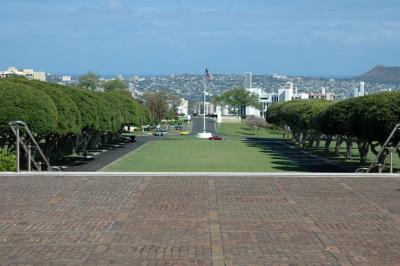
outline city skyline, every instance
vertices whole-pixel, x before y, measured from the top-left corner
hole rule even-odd
[[[397,15],[400,10],[400,2],[391,0],[380,1],[372,0],[351,2],[340,0],[330,3],[312,0],[296,1],[263,1],[259,0],[245,1],[184,1],[159,1],[91,0],[81,3],[76,0],[62,1],[50,1],[27,0],[10,2],[3,1],[0,13],[0,23],[3,33],[0,38],[4,52],[0,64],[0,69],[12,66],[37,69],[51,73],[83,74],[90,70],[100,74],[118,74],[163,75],[189,73],[202,73],[207,66],[212,73],[228,73],[237,74],[250,71],[256,74],[270,74],[277,73],[296,76],[356,76],[366,72],[378,64],[390,66],[400,65],[400,54],[397,48],[400,44],[400,20]]]

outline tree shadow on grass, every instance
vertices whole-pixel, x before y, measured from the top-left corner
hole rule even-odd
[[[357,145],[353,145],[351,159],[346,159],[347,147],[343,142],[339,149],[339,156],[335,152],[335,144],[336,143],[332,142],[329,149],[329,153],[325,151],[325,145],[321,144],[318,148],[314,146],[312,147],[307,146],[301,147],[295,144],[299,149],[303,149],[316,155],[336,162],[346,167],[352,171],[350,172],[354,172],[357,168],[369,166],[371,162],[369,158],[366,163],[362,165],[360,162],[358,150]]]
[[[239,130],[235,131],[235,133],[240,134],[247,136],[247,135],[254,136],[255,136],[255,132],[251,129],[247,127],[241,127]]]
[[[283,140],[278,140],[270,138],[248,138],[243,141],[250,147],[254,147],[259,149],[259,151],[269,156],[274,156],[272,157],[278,164],[280,160],[281,161],[289,162],[293,165],[298,166],[302,171],[313,172],[351,172],[351,170],[344,167],[343,166],[330,163],[323,159],[319,157],[311,155],[301,151],[298,149],[287,145],[287,141]],[[275,161],[271,161],[272,163]]]

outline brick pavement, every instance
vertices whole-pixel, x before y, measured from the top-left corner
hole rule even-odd
[[[369,177],[211,177],[153,177],[111,176],[54,177],[50,176],[1,176],[0,181],[0,265],[400,265],[400,179]]]

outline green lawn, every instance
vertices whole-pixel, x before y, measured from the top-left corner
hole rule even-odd
[[[244,123],[238,124],[233,124],[223,123],[218,128],[218,134],[234,139],[246,137],[262,137],[282,139],[282,131],[276,130],[264,129],[260,129],[257,134]],[[340,155],[336,156],[334,153],[336,142],[332,141],[330,145],[330,153],[326,154],[324,150],[325,141],[320,141],[320,149],[312,148],[308,148],[307,145],[301,149],[304,149],[310,151],[322,157],[328,158],[339,162],[344,165],[354,166],[357,167],[361,167],[359,161],[359,153],[356,142],[353,144],[352,155],[351,160],[345,160],[346,148],[346,144],[343,142],[340,148]],[[394,168],[400,169],[400,158],[395,152],[393,155],[393,164]],[[368,160],[366,165],[369,165],[374,160],[376,156],[370,151],[368,154],[367,159]]]
[[[334,153],[336,141],[332,141],[330,145],[330,153],[326,154],[324,149],[325,141],[320,141],[320,149],[314,148],[308,148],[307,145],[302,149],[306,149],[323,157],[326,157],[340,162],[345,165],[360,166],[359,159],[359,152],[356,143],[353,144],[352,152],[352,156],[350,160],[345,160],[346,150],[346,144],[343,142],[340,147],[340,155],[336,156]],[[397,153],[393,153],[393,167],[399,169],[400,169],[400,159]],[[366,167],[377,157],[370,150],[367,157],[367,162]],[[376,148],[379,152],[380,147]]]
[[[282,132],[278,131],[262,128],[257,132],[255,130],[248,127],[245,122],[241,122],[243,123],[224,123],[220,124],[217,128],[218,134],[219,135],[223,136],[228,139],[238,139],[246,137],[252,137],[275,138],[282,138]]]
[[[268,172],[291,171],[302,171],[299,167],[269,151],[259,147],[252,147],[238,139],[230,139],[223,141],[213,141],[196,139],[190,136],[176,136],[148,143],[105,168],[104,171],[121,171],[148,172],[152,171],[179,172]]]

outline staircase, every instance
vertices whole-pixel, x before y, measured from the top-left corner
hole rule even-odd
[[[388,146],[389,143],[392,139],[395,134],[400,128],[400,123],[397,123],[386,140],[377,155],[375,159],[373,160],[368,168],[358,168],[355,173],[370,173],[373,168],[377,168],[379,173],[383,173],[382,172],[388,163],[389,165],[390,173],[393,173],[393,153],[399,149],[400,149],[400,140],[399,143],[398,142],[396,146]],[[380,163],[379,160],[382,154],[385,150],[389,153],[389,156],[385,158],[384,162]]]
[[[60,171],[60,169],[56,167],[52,167],[40,147],[34,136],[25,122],[21,121],[12,121],[8,123],[16,138],[16,168],[17,172],[20,172],[20,160],[21,152],[20,148],[22,147],[27,155],[28,167],[27,171],[32,171],[33,168],[38,171],[42,171],[42,161],[35,161],[35,159],[32,155],[32,149],[36,149],[38,152],[48,171]],[[25,133],[27,134],[20,134]]]

